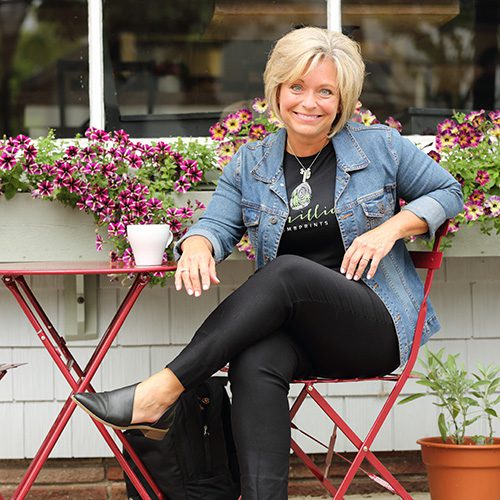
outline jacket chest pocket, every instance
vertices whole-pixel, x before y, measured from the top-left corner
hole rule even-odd
[[[389,191],[384,190],[370,195],[365,196],[359,200],[359,203],[363,212],[367,230],[372,229],[380,225],[394,215],[394,195]]]

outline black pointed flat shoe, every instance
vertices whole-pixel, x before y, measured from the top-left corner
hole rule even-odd
[[[177,401],[170,406],[156,422],[152,423],[131,423],[135,391],[138,384],[125,387],[108,392],[96,393],[78,393],[71,396],[74,402],[94,419],[110,427],[122,430],[137,429],[141,431],[145,437],[156,440],[162,440],[168,432],[173,423],[176,411]]]

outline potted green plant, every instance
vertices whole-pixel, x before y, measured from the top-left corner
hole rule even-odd
[[[422,452],[422,457],[427,469],[432,500],[468,500],[472,499],[491,500],[498,500],[500,492],[500,438],[494,436],[493,420],[499,417],[496,408],[500,402],[500,384],[499,367],[478,365],[477,371],[470,374],[458,360],[458,354],[445,356],[443,348],[436,353],[426,349],[424,358],[419,361],[425,371],[413,373],[418,378],[417,383],[427,388],[426,392],[413,394],[401,400],[400,405],[428,395],[437,399],[434,403],[440,410],[437,422],[440,436],[418,439]],[[471,425],[482,420],[488,429],[486,435],[470,435],[466,432]]]

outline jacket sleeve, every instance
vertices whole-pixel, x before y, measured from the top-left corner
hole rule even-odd
[[[240,171],[242,160],[242,155],[239,150],[229,163],[225,166],[222,174],[219,179],[217,187],[206,210],[200,218],[176,244],[174,248],[175,261],[179,259],[181,255],[180,246],[184,240],[191,236],[198,235],[206,238],[212,243],[214,258],[217,263],[225,259],[232,251],[235,245],[241,238],[245,232],[245,227],[242,218],[240,179]]]
[[[423,235],[425,239],[433,239],[435,232],[444,221],[457,215],[463,208],[463,199],[460,185],[449,172],[442,167],[430,157],[407,139],[401,136],[395,129],[391,129],[391,139],[396,161],[398,165],[397,184],[398,195],[408,203],[401,208],[410,211],[428,223],[429,230],[427,234]]]

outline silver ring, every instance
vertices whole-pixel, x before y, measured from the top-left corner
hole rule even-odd
[[[365,258],[361,258],[361,260],[365,260],[365,261],[369,262],[370,259]]]

